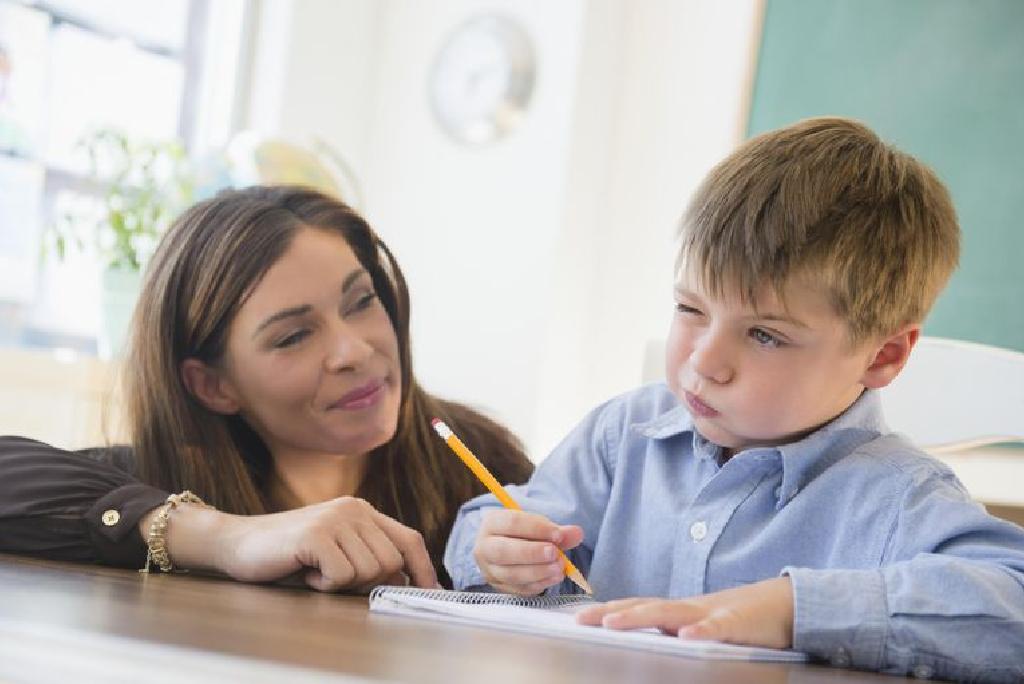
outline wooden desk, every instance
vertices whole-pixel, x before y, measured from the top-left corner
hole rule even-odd
[[[195,682],[232,681],[260,682],[395,681],[494,684],[505,682],[759,682],[792,684],[894,682],[893,678],[820,666],[702,661],[368,613],[365,597],[327,595],[305,590],[251,585],[194,576],[141,575],[135,571],[33,560],[0,555],[0,681],[100,681]]]

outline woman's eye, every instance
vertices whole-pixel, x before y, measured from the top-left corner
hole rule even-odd
[[[309,330],[301,330],[290,334],[274,344],[275,348],[283,349],[294,345],[309,335]]]
[[[357,310],[368,308],[377,298],[377,294],[374,292],[369,292],[362,296],[358,301],[356,305]]]
[[[759,345],[767,347],[780,347],[783,343],[778,338],[763,330],[758,328],[755,328],[750,330],[750,335]]]
[[[358,312],[369,308],[377,298],[377,294],[372,290],[361,295],[357,301],[345,312],[346,314]]]

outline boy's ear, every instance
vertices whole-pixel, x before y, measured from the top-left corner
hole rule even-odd
[[[216,413],[227,415],[239,413],[240,406],[231,384],[222,374],[220,370],[194,358],[188,358],[181,363],[180,371],[183,382],[188,391],[206,408]]]
[[[910,353],[920,336],[920,324],[913,324],[905,327],[882,341],[860,381],[868,389],[878,389],[886,386],[897,376],[907,362]]]

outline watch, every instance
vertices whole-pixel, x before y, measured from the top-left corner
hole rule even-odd
[[[434,116],[442,128],[456,141],[471,145],[487,143],[502,138],[514,129],[523,119],[530,101],[535,79],[535,55],[533,45],[528,35],[518,22],[504,15],[486,14],[471,18],[456,28],[445,41],[434,62],[429,81],[429,96]]]

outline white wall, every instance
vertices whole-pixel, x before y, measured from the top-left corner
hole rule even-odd
[[[427,4],[402,0],[265,0],[249,120],[262,130],[294,136],[320,135],[345,152],[359,173],[366,193],[365,214],[394,249],[409,281],[413,299],[413,341],[418,375],[429,390],[482,407],[521,435],[538,460],[594,404],[638,383],[645,341],[663,336],[671,310],[672,232],[687,198],[704,173],[741,138],[760,1],[594,0],[436,0]],[[533,37],[539,58],[538,78],[528,117],[510,137],[488,147],[468,148],[450,141],[432,119],[427,97],[427,76],[444,37],[460,22],[482,10],[498,10],[517,17]]]
[[[256,31],[248,107],[242,118],[246,127],[264,134],[283,135],[305,144],[318,136],[343,153],[360,175],[368,153],[366,143],[373,103],[375,67],[380,55],[376,45],[379,18],[385,3],[365,0],[255,0]]]

